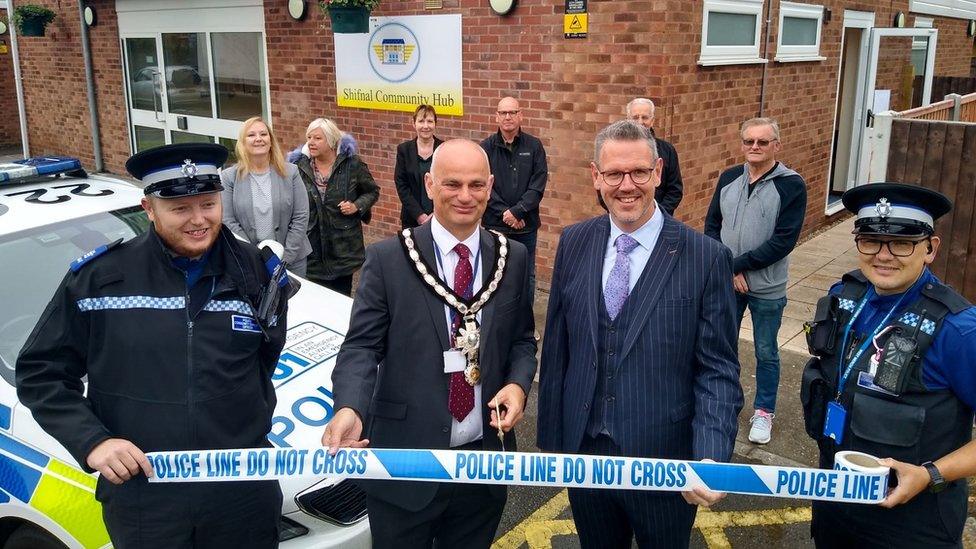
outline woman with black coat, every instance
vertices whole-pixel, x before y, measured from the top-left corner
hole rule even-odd
[[[394,175],[397,192],[401,203],[401,221],[403,228],[412,228],[425,223],[433,211],[433,203],[427,195],[423,178],[430,170],[434,150],[444,141],[434,136],[437,119],[434,107],[422,103],[415,110],[413,120],[417,137],[398,145]]]

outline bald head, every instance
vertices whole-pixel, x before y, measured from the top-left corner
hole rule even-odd
[[[456,139],[445,142],[435,150],[432,161],[431,170],[425,177],[426,190],[433,203],[434,209],[433,214],[437,221],[460,240],[464,240],[477,229],[489,198],[493,180],[490,171],[487,155],[480,145],[472,141],[463,139]]]

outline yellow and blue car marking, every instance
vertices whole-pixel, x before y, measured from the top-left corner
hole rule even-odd
[[[94,498],[96,478],[71,465],[40,452],[18,441],[5,433],[0,432],[0,504],[17,504],[30,506],[60,526],[84,547],[102,547],[109,544],[110,540],[102,520],[101,506]],[[0,404],[0,428],[9,433],[11,417],[11,408]]]

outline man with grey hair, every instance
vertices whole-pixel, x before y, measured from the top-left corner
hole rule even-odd
[[[683,196],[683,184],[679,164],[678,155],[673,145],[656,135],[653,126],[655,119],[656,108],[654,102],[647,98],[638,97],[629,102],[626,107],[626,114],[628,118],[638,123],[648,130],[655,139],[658,156],[663,160],[663,165],[660,184],[655,192],[655,200],[668,214],[673,215]]]
[[[777,336],[786,303],[786,289],[788,278],[788,255],[796,245],[804,220],[806,204],[806,184],[800,175],[775,159],[781,147],[779,125],[773,118],[753,118],[743,123],[740,133],[742,151],[746,158],[745,164],[732,167],[721,174],[705,220],[705,233],[728,246],[734,255],[732,281],[736,293],[738,322],[740,326],[747,306],[750,310],[756,359],[756,392],[749,441],[764,445],[770,441],[778,387],[780,366]]]
[[[733,291],[730,284],[732,258],[728,249],[663,213],[653,198],[663,168],[653,138],[640,126],[628,120],[610,125],[597,135],[591,173],[594,186],[609,213],[568,227],[561,234],[553,273],[540,374],[538,414],[538,446],[547,452],[726,461],[731,457],[742,399],[736,350]],[[697,505],[711,505],[724,495],[704,490],[668,494],[622,490],[569,489],[569,497],[582,548],[630,547],[634,537],[641,547],[687,548]]]

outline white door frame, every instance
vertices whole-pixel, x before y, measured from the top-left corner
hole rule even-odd
[[[867,12],[851,10],[845,10],[843,25],[844,30],[851,28],[863,29],[861,36],[859,48],[859,70],[855,87],[853,125],[849,155],[848,174],[846,178],[849,183],[855,179],[856,168],[860,153],[861,134],[864,127],[864,114],[863,103],[861,99],[864,95],[866,76],[865,68],[867,64],[870,44],[869,33],[874,26],[876,15],[872,12]],[[831,205],[830,198],[833,181],[832,174],[836,154],[832,154],[828,166],[824,207],[826,215],[832,215],[843,209],[843,204],[838,201]],[[843,75],[840,70],[843,63],[838,63],[839,71],[837,82],[834,128],[831,133],[832,139],[836,139],[836,111],[840,109],[842,91],[840,87]],[[847,34],[842,31],[842,37],[840,51],[842,56],[845,55],[846,49],[845,39]],[[834,145],[832,141],[830,150],[834,152]]]
[[[864,111],[869,117],[874,114],[874,95],[877,73],[879,52],[882,39],[886,37],[923,37],[928,38],[928,48],[926,58],[925,78],[923,85],[922,106],[930,104],[932,83],[933,79],[938,30],[933,28],[875,28],[871,30],[866,85],[862,101]],[[861,149],[857,166],[857,177],[854,186],[859,186],[870,182],[870,172],[871,160],[875,146],[887,147],[888,139],[877,132],[871,131],[864,131],[861,141]]]

